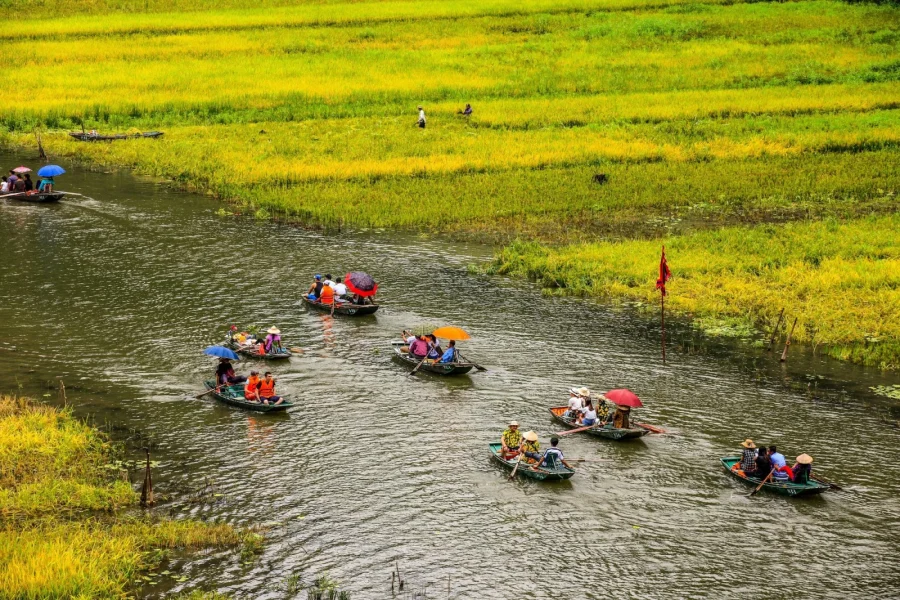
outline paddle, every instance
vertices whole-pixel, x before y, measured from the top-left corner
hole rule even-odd
[[[516,463],[512,472],[508,478],[508,480],[512,480],[515,476],[521,460],[522,455],[520,454],[519,453]]]
[[[748,497],[752,497],[756,493],[765,485],[772,476],[775,470],[776,469],[772,469],[768,475],[748,496]]]
[[[411,376],[415,374],[424,363],[427,358],[427,354],[413,370],[408,376]]]
[[[470,360],[465,357],[460,353],[459,352],[459,357],[471,364],[479,371],[486,371],[488,370],[484,367]]]
[[[661,428],[634,421],[632,421],[632,424],[645,429],[653,433],[662,434],[668,433],[667,431]]]
[[[553,435],[559,436],[563,436],[583,431],[600,426],[601,424],[592,425],[568,430],[561,432],[556,433]]]
[[[211,388],[205,392],[195,396],[195,398],[200,398],[206,395],[211,393],[220,391],[220,390],[223,386],[222,385]],[[223,387],[232,387],[229,385],[225,386]],[[232,384],[235,385],[240,385],[238,384]]]

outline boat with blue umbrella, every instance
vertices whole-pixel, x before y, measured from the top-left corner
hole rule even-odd
[[[45,165],[36,174],[42,178],[36,190],[14,192],[3,195],[3,198],[18,201],[44,203],[57,202],[63,198],[66,194],[65,192],[55,191],[53,188],[55,182],[53,178],[66,172],[63,168],[57,165]]]
[[[295,405],[286,399],[280,404],[267,404],[246,400],[244,393],[244,382],[239,382],[229,385],[222,384],[217,381],[205,381],[207,391],[199,394],[198,398],[210,394],[218,401],[229,405],[257,412],[281,412],[293,407]],[[239,355],[232,350],[223,346],[210,346],[203,351],[205,355],[216,357],[222,361],[239,360]]]

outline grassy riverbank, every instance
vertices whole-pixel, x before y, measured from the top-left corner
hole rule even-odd
[[[539,253],[569,256],[558,276],[569,283],[579,277],[579,257],[592,254],[595,241],[634,243],[660,236],[687,236],[685,244],[723,226],[736,239],[770,229],[739,230],[731,227],[848,221],[895,214],[900,173],[900,15],[895,6],[818,0],[784,3],[752,3],[711,0],[539,0],[327,2],[164,0],[65,0],[11,0],[22,27],[0,32],[0,59],[38,77],[29,86],[14,86],[0,97],[0,144],[33,147],[37,127],[51,156],[69,156],[97,166],[123,166],[225,199],[240,213],[282,217],[328,228],[410,228],[454,233],[503,244],[521,239],[546,245]],[[858,304],[825,303],[807,315],[809,329],[823,331],[837,316],[858,334],[830,339],[853,359],[888,366],[898,361],[871,355],[871,331],[891,344],[900,340],[869,323],[866,297],[851,294]],[[164,139],[80,144],[63,132],[83,127],[103,132],[165,129]],[[510,274],[534,259],[534,247],[516,244],[502,254],[499,265]],[[417,104],[425,105],[429,119],[426,130],[414,126]],[[882,269],[884,257],[861,250],[860,258]],[[802,228],[783,226],[774,237],[799,235]],[[614,289],[592,284],[585,293],[612,294]],[[456,114],[467,101],[475,108],[471,118]],[[597,172],[609,177],[605,185],[591,182]],[[740,262],[740,244],[725,248]],[[672,254],[676,272],[684,261]]]
[[[107,467],[114,452],[109,442],[94,429],[73,418],[70,412],[4,395],[0,399],[0,597],[30,599],[53,598],[119,598],[137,590],[145,574],[170,550],[238,545],[249,535],[224,524],[158,520],[126,514],[122,511],[137,504],[137,496],[129,483],[113,479]]]

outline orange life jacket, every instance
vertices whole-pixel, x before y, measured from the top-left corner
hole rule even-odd
[[[259,387],[260,397],[270,397],[274,396],[275,380],[273,379],[267,381],[264,379],[260,381]]]
[[[262,355],[266,354],[265,346],[264,341],[260,341],[257,348],[258,354]]]
[[[256,389],[260,382],[259,378],[256,376],[251,376],[247,381],[244,392],[245,394],[245,398],[249,400],[256,398],[255,393]]]
[[[325,285],[322,289],[319,301],[324,304],[332,304],[334,300],[334,293],[333,289],[329,286]]]

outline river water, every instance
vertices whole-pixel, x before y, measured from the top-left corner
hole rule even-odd
[[[356,598],[390,598],[391,572],[398,563],[407,585],[401,597],[521,599],[628,597],[642,598],[887,597],[900,595],[900,469],[896,403],[869,393],[869,386],[897,383],[898,377],[818,357],[795,345],[787,365],[749,345],[703,343],[699,353],[670,349],[668,365],[660,364],[657,323],[629,310],[575,299],[547,298],[528,283],[467,275],[466,264],[488,259],[491,249],[429,237],[370,232],[324,234],[253,218],[217,216],[218,203],[123,173],[95,173],[64,163],[71,173],[59,178],[60,187],[85,194],[52,206],[0,202],[0,390],[56,398],[50,389],[61,376],[77,412],[123,436],[137,433],[154,446],[156,491],[174,496],[160,512],[266,527],[267,542],[260,557],[243,560],[235,551],[203,553],[173,560],[176,579],[164,576],[143,591],[150,597],[201,587],[248,598],[283,598],[291,574],[306,584],[325,572]],[[546,408],[565,401],[571,385],[631,388],[646,402],[639,417],[677,433],[620,444],[576,435],[562,439],[567,456],[609,459],[580,466],[574,479],[556,485],[507,480],[507,473],[490,461],[487,448],[511,418],[540,433],[543,444],[557,430]],[[215,365],[200,349],[221,340],[230,323],[280,326],[287,344],[305,349],[286,363],[271,364],[281,391],[300,405],[287,415],[256,415],[193,397]],[[804,500],[757,494],[723,474],[718,462],[747,437],[776,444],[791,458],[803,451],[846,490]],[[461,325],[474,336],[461,347],[490,371],[451,379],[416,375],[392,361],[389,344],[402,328],[424,322]],[[297,300],[315,272],[337,274],[362,269],[379,279],[383,309],[373,318],[349,319],[308,312]],[[673,322],[673,342],[691,347],[688,325]],[[0,153],[1,165],[18,165],[25,157]]]

